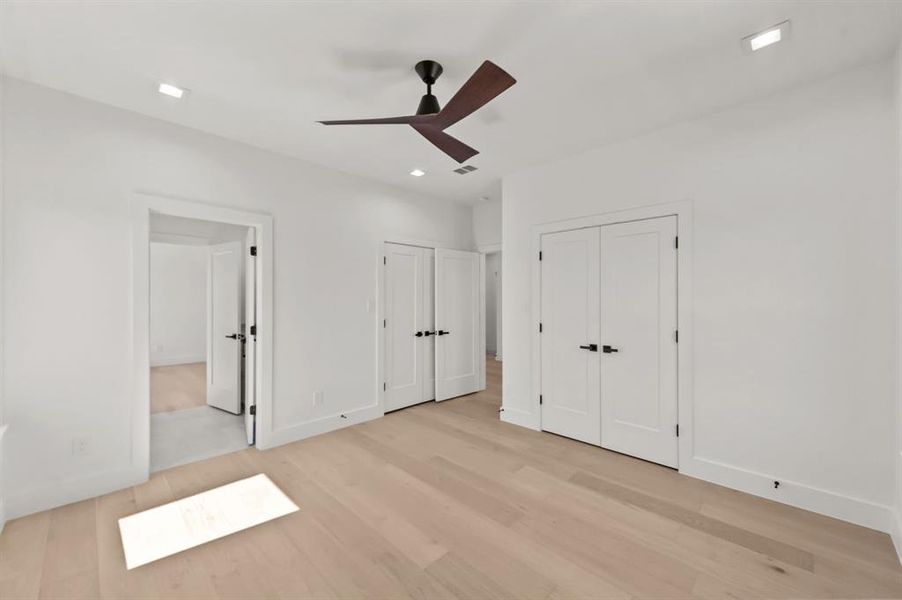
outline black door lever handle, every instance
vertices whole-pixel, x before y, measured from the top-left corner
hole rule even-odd
[[[439,330],[434,334],[440,336],[450,334],[450,332],[449,331]]]
[[[425,332],[419,331],[414,334],[416,338],[417,337],[423,337],[424,333]]]
[[[428,337],[432,335],[436,335],[436,332],[432,331],[427,331],[423,332],[424,336]]]
[[[592,352],[597,352],[598,348],[597,344],[590,344],[588,345],[580,345],[579,348],[582,349],[588,350]]]
[[[620,350],[609,345],[603,345],[602,348],[602,352],[605,353],[616,353]]]

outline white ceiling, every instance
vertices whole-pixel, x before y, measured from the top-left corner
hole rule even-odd
[[[524,167],[734,105],[795,84],[890,56],[902,34],[902,1],[700,2],[667,0],[639,2],[397,2],[20,2],[4,0],[0,5],[0,68],[6,74],[348,172],[465,203],[500,195],[499,177]],[[413,113],[424,88],[411,67],[424,57],[440,61],[446,70],[433,90],[443,104],[484,59],[491,59],[517,78],[519,83],[480,111],[447,131],[482,152],[469,162],[480,170],[464,176],[452,172],[458,165],[406,126],[324,127],[314,122],[321,119],[391,116]],[[792,39],[754,54],[744,54],[739,38],[791,18]],[[192,89],[190,96],[180,102],[155,93],[156,82],[163,80]],[[428,171],[426,177],[409,177],[413,167]]]

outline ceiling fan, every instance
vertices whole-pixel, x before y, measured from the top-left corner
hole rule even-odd
[[[473,113],[516,83],[515,79],[502,69],[487,59],[464,84],[445,106],[441,108],[431,88],[443,71],[441,64],[431,60],[423,60],[416,64],[415,70],[427,87],[427,92],[421,99],[415,115],[396,117],[367,119],[318,121],[325,125],[408,124],[434,145],[461,164],[479,152],[444,132],[445,129]]]

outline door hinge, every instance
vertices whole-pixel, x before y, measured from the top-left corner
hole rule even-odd
[[[539,398],[540,404],[541,406],[543,403],[543,397],[541,394]]]
[[[387,265],[387,257],[384,256],[383,259],[383,264],[386,265]]]
[[[250,335],[255,336],[256,336],[257,332],[257,326],[255,325],[251,325],[250,330]]]
[[[539,324],[539,332],[542,333],[543,331],[543,325],[541,321]]]
[[[539,251],[539,261],[542,261],[543,257],[543,255],[542,251]]]
[[[675,238],[675,248],[679,249],[679,238],[677,235]]]
[[[383,322],[383,327],[386,328],[387,326],[387,319],[384,319]]]
[[[676,437],[679,437],[680,434],[679,429],[679,425],[678,423],[675,427]]]
[[[383,391],[387,391],[387,384],[385,381],[383,384]]]
[[[256,257],[257,255],[257,245],[256,247],[255,245],[250,247],[250,256]]]
[[[248,411],[250,415],[256,415],[256,405],[253,405],[249,407]]]
[[[675,330],[674,337],[676,343],[679,343],[679,331],[677,330]]]

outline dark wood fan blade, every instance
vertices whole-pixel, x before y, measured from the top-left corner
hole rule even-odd
[[[434,115],[413,115],[409,116],[367,119],[339,120],[319,121],[319,123],[326,125],[352,125],[375,124],[411,124],[428,123],[437,117]]]
[[[438,128],[431,125],[413,124],[412,127],[438,148],[461,164],[479,152],[453,137],[445,133]]]
[[[434,125],[442,129],[446,128],[473,113],[516,83],[516,80],[505,71],[490,61],[485,61],[444,107],[437,116]]]

